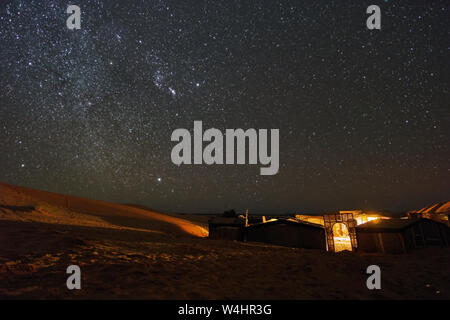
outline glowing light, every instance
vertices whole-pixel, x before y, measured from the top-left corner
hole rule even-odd
[[[333,227],[333,235],[335,250],[335,252],[343,251],[345,250],[352,251],[352,248],[351,241],[347,227],[342,223],[335,223]]]

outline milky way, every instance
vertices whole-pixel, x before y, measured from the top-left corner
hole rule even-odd
[[[1,1],[0,10],[0,181],[53,191],[119,202],[140,203],[164,211],[219,212],[231,208],[273,213],[368,208],[399,210],[423,206],[431,202],[448,200],[450,185],[450,76],[450,44],[449,7],[447,1],[187,1],[25,1]],[[172,131],[178,128],[192,129],[194,120],[201,120],[207,128],[280,128],[280,172],[274,176],[259,176],[259,166],[176,166],[170,161]],[[382,14],[382,30],[368,30],[366,9],[369,4],[379,4]],[[81,30],[69,30],[66,26],[68,4],[75,4],[81,7]]]

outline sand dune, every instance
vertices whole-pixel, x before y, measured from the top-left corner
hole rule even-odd
[[[183,236],[206,237],[208,233],[207,229],[190,221],[144,209],[131,206],[116,204],[95,200],[59,194],[0,183],[0,219],[30,221],[45,223],[55,223],[73,225],[134,229],[145,231],[163,233],[169,236]]]

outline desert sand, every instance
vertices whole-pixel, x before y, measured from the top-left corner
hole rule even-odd
[[[450,251],[446,249],[426,249],[403,255],[364,254],[348,252],[333,253],[316,250],[296,249],[256,243],[209,240],[206,221],[190,215],[168,215],[135,206],[116,204],[44,192],[0,183],[0,298],[5,299],[450,299]],[[382,290],[371,291],[366,288],[366,267],[372,264],[378,264],[382,270]],[[82,273],[82,290],[68,290],[66,286],[66,268],[73,264],[79,265]]]

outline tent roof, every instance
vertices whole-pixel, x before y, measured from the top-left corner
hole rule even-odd
[[[405,219],[377,219],[357,226],[356,228],[359,229],[403,229],[413,224],[419,220]]]
[[[450,201],[446,202],[441,202],[416,210],[409,211],[412,213],[420,213],[439,214],[450,214]]]
[[[381,219],[375,220],[356,226],[356,230],[361,231],[375,232],[382,231],[391,231],[391,232],[403,230],[417,223],[424,221],[431,221],[434,223],[440,223],[433,220],[424,218],[418,219],[400,219],[397,218],[393,219]]]
[[[275,220],[268,221],[264,223],[260,223],[251,225],[247,227],[247,229],[251,229],[263,227],[267,227],[272,225],[281,224],[285,224],[297,226],[306,226],[316,228],[324,229],[325,228],[321,225],[304,221],[295,220],[291,219],[273,219]]]

